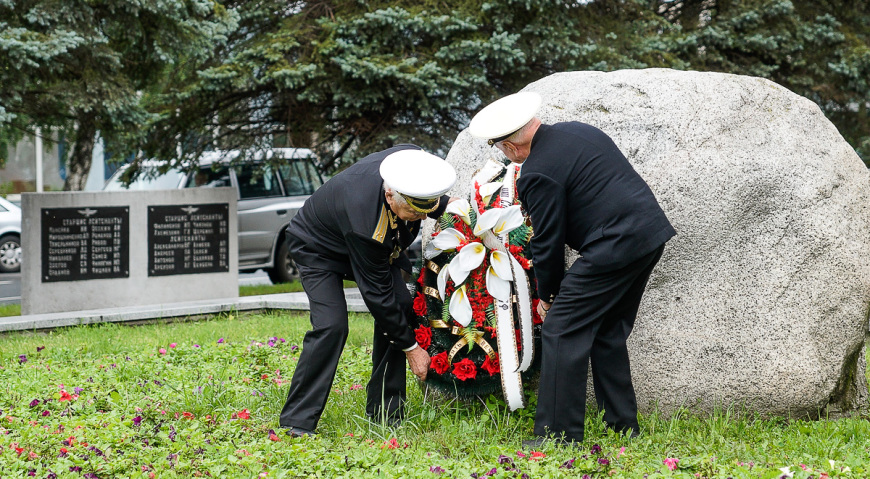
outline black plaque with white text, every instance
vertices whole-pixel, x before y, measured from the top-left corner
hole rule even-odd
[[[129,277],[129,207],[81,207],[79,208],[41,208],[41,236],[42,282],[56,282]]]
[[[229,272],[229,204],[225,203],[208,204],[148,206],[148,276],[154,276],[224,272]]]

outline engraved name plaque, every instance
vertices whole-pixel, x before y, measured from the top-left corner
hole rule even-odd
[[[41,257],[42,261],[41,282],[49,282],[74,281],[113,278],[129,278],[129,207],[81,207],[79,208],[41,208]]]
[[[225,203],[209,204],[152,206],[148,206],[148,276],[154,276],[224,272],[229,272],[229,205]]]

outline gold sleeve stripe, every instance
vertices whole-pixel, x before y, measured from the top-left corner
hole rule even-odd
[[[388,215],[385,204],[382,207],[378,221],[376,229],[372,237],[375,240],[381,243],[383,243],[387,234],[389,221],[388,220]]]

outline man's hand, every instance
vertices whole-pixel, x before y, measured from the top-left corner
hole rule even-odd
[[[548,303],[543,301],[539,301],[538,304],[537,308],[537,312],[542,321],[545,320],[547,314],[552,305],[552,303]]]
[[[412,372],[421,380],[425,380],[426,378],[430,363],[430,356],[423,348],[419,347],[405,353]]]

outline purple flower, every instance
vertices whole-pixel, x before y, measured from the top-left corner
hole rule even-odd
[[[591,479],[591,476],[587,475],[589,474],[584,474],[582,478],[583,479]],[[643,477],[647,477],[646,475]]]
[[[270,347],[275,347],[276,345],[275,341],[271,339],[266,344]]]
[[[51,415],[51,412],[47,410],[46,410],[41,413],[43,417],[46,417]]]
[[[46,479],[57,479],[57,475],[55,473],[51,472],[46,476]]]
[[[607,459],[602,457],[598,459],[598,463],[602,465],[606,466],[610,464],[610,461]]]
[[[590,452],[593,454],[600,454],[602,450],[600,446],[598,444],[594,444],[592,447]]]
[[[35,469],[31,469],[30,471],[29,469],[28,476],[36,477],[36,471]]]
[[[94,473],[87,473],[83,475],[83,478],[88,479],[99,479],[99,477]]]
[[[445,472],[445,471],[442,467],[438,466],[430,466],[430,472],[437,474],[441,474]]]
[[[484,475],[487,476],[492,476],[498,473],[497,468],[492,468]]]
[[[27,358],[26,355],[22,354],[23,355],[19,355],[19,363],[22,364],[26,363],[27,362]]]
[[[79,466],[70,466],[69,469],[70,472],[81,472],[82,468]]]
[[[573,469],[573,465],[575,461],[575,457],[571,459],[566,461],[560,466],[560,469]]]
[[[498,458],[498,463],[501,464],[511,464],[513,463],[512,459],[508,456],[504,455],[500,455]]]
[[[37,399],[35,399],[30,402],[30,407],[34,407],[40,404],[40,401]]]
[[[75,387],[74,388],[74,394],[80,394],[83,390],[83,388]]]
[[[226,342],[224,338],[220,338],[217,342],[219,344]]]
[[[196,344],[194,344],[193,347],[196,348],[200,348],[200,345]]]
[[[142,418],[141,416],[137,416],[132,419],[134,425],[138,427],[141,424]]]
[[[294,351],[298,349],[298,346],[296,345],[291,345],[291,351]]]
[[[45,346],[40,346],[36,348],[37,353],[38,353],[44,349],[45,349]]]

